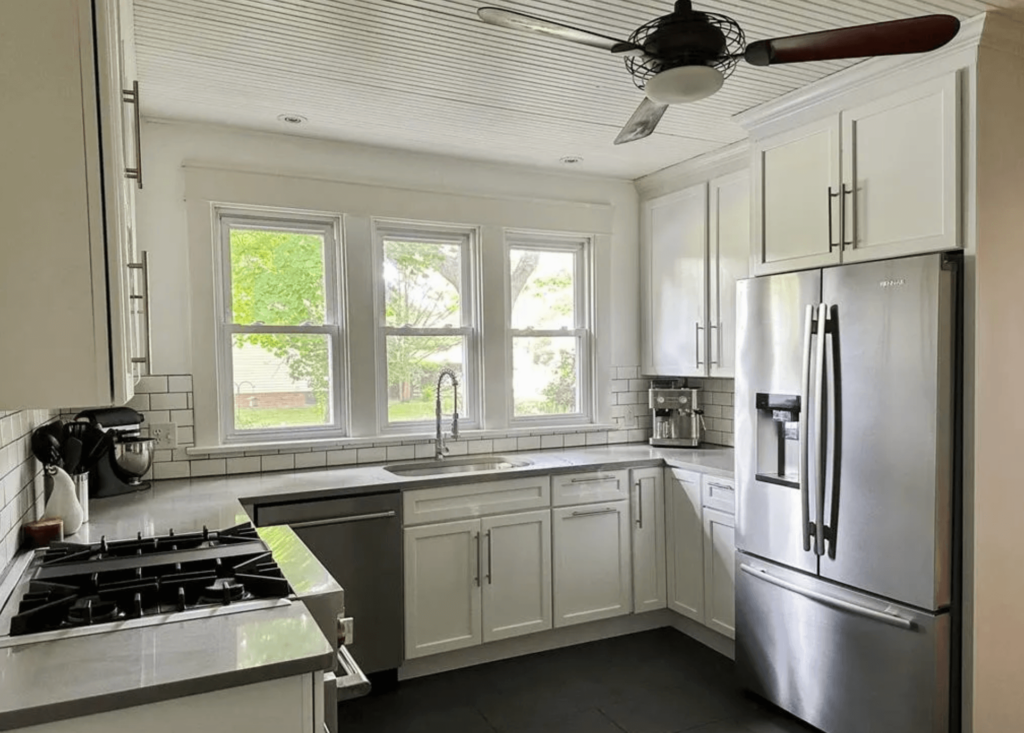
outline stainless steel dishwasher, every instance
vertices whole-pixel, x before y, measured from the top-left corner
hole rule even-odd
[[[401,494],[397,492],[364,494],[350,497],[256,507],[255,519],[258,526],[288,524],[344,589],[346,615],[354,619],[353,642],[347,647],[359,666],[377,687],[386,687],[397,682],[397,669],[403,663],[404,645],[404,592]]]

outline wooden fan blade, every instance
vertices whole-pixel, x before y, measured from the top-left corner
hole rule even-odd
[[[655,102],[645,97],[637,109],[620,132],[614,142],[617,145],[634,141],[645,138],[651,135],[669,107]]]
[[[496,7],[480,7],[477,12],[481,20],[490,24],[515,29],[541,33],[558,38],[617,53],[624,53],[638,49],[631,43],[527,14]]]
[[[757,66],[826,60],[920,53],[931,51],[943,46],[955,37],[960,27],[960,21],[951,15],[930,15],[920,17],[851,27],[759,41],[747,46],[744,57],[747,62]]]

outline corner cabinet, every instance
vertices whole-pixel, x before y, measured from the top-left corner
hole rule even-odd
[[[960,133],[961,119],[958,76],[954,71],[903,91],[849,108],[802,126],[756,139],[753,145],[754,205],[753,271],[757,275],[954,249],[962,246],[960,215]]]
[[[704,564],[704,623],[710,628],[730,638],[735,638],[735,519],[733,515],[705,507],[703,512]]]
[[[10,357],[0,365],[0,404],[6,409],[122,404],[130,399],[147,357],[138,320],[144,315],[145,281],[134,239],[134,187],[141,183],[136,109],[128,101],[137,100],[136,85],[125,82],[134,64],[130,39],[131,3],[117,0],[4,0],[0,5],[0,64],[5,72],[0,80],[0,94],[7,108],[22,113],[5,115],[0,125],[0,153],[8,185],[0,202],[4,225],[0,240],[0,310],[10,315],[0,322],[0,339]]]
[[[666,492],[668,543],[667,554],[668,588],[668,607],[677,613],[698,622],[704,623],[705,613],[704,549],[701,492],[701,475],[678,469],[666,469]]]
[[[750,187],[747,171],[741,171],[705,181],[643,203],[641,220],[643,307],[642,330],[642,373],[652,376],[695,377],[712,376],[729,377],[734,375],[735,282],[749,275],[750,231]]]
[[[632,538],[633,612],[639,613],[666,608],[667,604],[664,469],[660,468],[647,468],[631,470],[633,498],[632,519],[633,523]]]

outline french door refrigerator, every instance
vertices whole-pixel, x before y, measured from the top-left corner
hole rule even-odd
[[[954,572],[959,490],[959,258],[954,255],[929,255],[744,280],[738,285],[736,411],[737,545],[736,578],[736,661],[743,685],[827,733],[928,733],[958,730],[956,629]]]

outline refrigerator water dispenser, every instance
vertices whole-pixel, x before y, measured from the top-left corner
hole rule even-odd
[[[791,395],[758,393],[755,398],[757,413],[757,480],[798,488],[800,479],[799,426],[801,403],[801,396]]]

